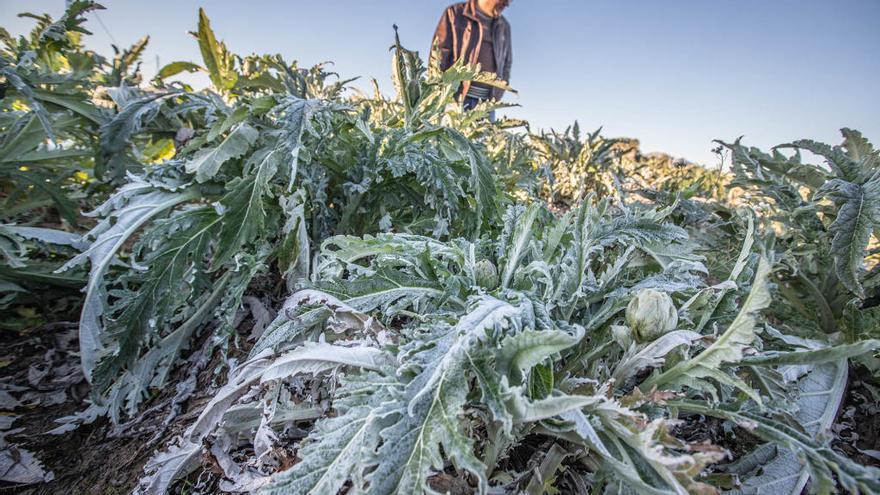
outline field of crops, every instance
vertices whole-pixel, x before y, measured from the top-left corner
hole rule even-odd
[[[231,54],[200,11],[194,36],[204,59],[170,63],[150,82],[141,77],[139,61],[148,39],[106,57],[83,48],[84,14],[100,6],[77,0],[59,20],[33,15],[34,31],[18,38],[0,29],[0,423],[0,488],[23,493],[471,494],[880,493],[880,154],[857,130],[843,129],[839,146],[802,139],[764,152],[733,139],[717,142],[727,173],[640,151],[636,141],[582,132],[577,123],[563,132],[535,132],[525,121],[487,119],[499,105],[486,103],[465,114],[453,96],[466,79],[502,84],[463,64],[442,72],[395,42],[390,53],[396,95],[359,94],[324,66],[304,68],[279,57]],[[210,76],[211,88],[196,91],[173,76],[198,70]]]

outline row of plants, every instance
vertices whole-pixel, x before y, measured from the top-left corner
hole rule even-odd
[[[202,11],[195,36],[204,60],[170,63],[145,85],[136,65],[147,39],[109,61],[82,48],[83,16],[100,5],[79,1],[57,22],[39,15],[34,33],[15,39],[3,32],[0,140],[5,225],[0,226],[0,308],[18,311],[2,325],[17,330],[45,318],[78,312],[80,360],[91,394],[87,408],[58,422],[57,435],[107,416],[116,429],[143,422],[146,400],[170,422],[197,393],[195,383],[205,373],[215,377],[211,399],[184,433],[155,453],[136,491],[159,494],[179,489],[277,493],[553,493],[756,493],[769,482],[784,492],[880,492],[880,469],[857,464],[830,447],[830,436],[846,387],[850,360],[878,374],[877,227],[880,222],[880,156],[858,132],[845,129],[842,147],[801,140],[766,153],[730,143],[731,175],[640,154],[633,143],[579,132],[532,134],[524,121],[489,122],[490,103],[465,114],[453,99],[463,80],[503,83],[462,64],[443,72],[396,42],[391,48],[396,96],[354,94],[323,65],[303,69],[276,56],[235,56],[216,37]],[[208,73],[212,87],[199,91],[172,79],[183,71]],[[201,486],[189,475],[203,468],[206,455],[222,473]],[[825,165],[804,164],[799,149],[825,158]]]

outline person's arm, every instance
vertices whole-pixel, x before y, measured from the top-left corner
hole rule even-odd
[[[432,44],[431,57],[439,56],[439,63],[440,69],[444,71],[453,65],[454,61],[453,56],[453,33],[452,18],[450,9],[446,9],[441,17],[435,32]],[[435,45],[439,49],[436,53],[434,49]]]

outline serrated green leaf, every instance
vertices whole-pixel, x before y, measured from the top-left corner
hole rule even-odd
[[[246,124],[242,124],[237,127],[222,141],[216,147],[210,147],[200,150],[185,163],[185,170],[189,173],[194,173],[198,182],[205,182],[212,179],[219,171],[221,166],[233,159],[239,158],[246,154],[259,136],[258,130]]]
[[[96,364],[106,351],[103,317],[106,310],[106,272],[125,242],[147,222],[179,204],[195,198],[195,191],[190,190],[174,193],[154,190],[147,184],[132,183],[122,188],[94,213],[106,216],[88,233],[88,238],[93,240],[91,245],[82,253],[73,258],[58,271],[63,271],[89,260],[91,264],[88,284],[85,289],[86,293],[80,318],[80,356],[85,377],[91,382]],[[120,203],[119,208],[111,211],[111,207]]]
[[[817,197],[827,197],[834,201],[839,207],[836,218],[828,229],[833,235],[831,247],[837,273],[840,280],[847,288],[860,297],[864,297],[864,292],[860,280],[869,240],[875,227],[880,222],[880,171],[872,179],[861,185],[839,179],[830,179],[817,193]]]
[[[529,370],[549,357],[578,343],[583,336],[583,332],[573,335],[557,330],[527,330],[508,337],[503,340],[498,351],[497,364],[499,371],[504,375],[510,375],[517,385],[526,377]]]
[[[238,74],[235,69],[235,56],[226,47],[224,43],[218,42],[211,27],[210,22],[204,10],[199,8],[199,22],[197,36],[201,53],[210,78],[215,88],[221,92],[227,92],[233,88],[238,79]]]
[[[742,364],[759,365],[789,365],[798,364],[802,365],[827,363],[858,356],[875,350],[880,349],[880,340],[870,339],[850,344],[843,344],[820,349],[784,352],[776,351],[766,351],[759,355],[747,357],[742,360]]]
[[[507,288],[512,279],[514,272],[518,268],[520,263],[533,236],[533,225],[541,208],[541,204],[533,203],[526,208],[521,214],[517,216],[515,223],[512,227],[510,236],[507,244],[498,248],[503,251],[499,259],[504,259],[504,265],[502,270],[501,285],[502,289]]]
[[[243,178],[237,178],[229,183],[229,192],[219,201],[224,208],[221,229],[219,233],[219,247],[212,264],[215,269],[227,262],[240,250],[242,246],[265,234],[267,214],[265,210],[265,201],[269,191],[269,182],[275,175],[282,160],[281,153],[277,150],[264,150],[261,154],[255,155],[257,162],[252,173]]]

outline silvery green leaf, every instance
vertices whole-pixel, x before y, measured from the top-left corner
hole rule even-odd
[[[471,310],[460,318],[454,327],[444,330],[434,346],[418,352],[412,358],[423,370],[407,384],[405,394],[406,402],[398,406],[389,407],[388,415],[396,418],[395,422],[381,433],[384,444],[377,452],[381,460],[376,470],[368,476],[370,493],[413,493],[421,491],[433,492],[427,484],[427,479],[432,470],[442,469],[443,459],[440,449],[460,468],[470,471],[478,480],[478,490],[483,494],[487,487],[484,464],[473,455],[473,440],[463,433],[457,421],[448,421],[460,414],[466,402],[468,375],[467,371],[481,351],[480,347],[490,334],[510,325],[508,320],[517,316],[521,311],[508,303],[489,296],[481,296],[472,301]]]
[[[528,330],[506,337],[501,343],[498,351],[497,364],[499,372],[504,375],[510,375],[517,383],[521,382],[531,368],[551,356],[578,343],[584,335],[582,330],[577,334],[573,335],[557,330]]]
[[[817,196],[829,198],[839,206],[836,218],[828,229],[833,235],[831,247],[837,273],[842,283],[859,297],[864,297],[864,290],[860,281],[869,241],[874,229],[880,222],[880,170],[871,179],[862,184],[848,182],[841,179],[831,179],[817,192]]]
[[[718,291],[710,301],[706,310],[704,310],[701,318],[694,330],[700,332],[715,314],[727,293],[736,288],[735,284],[746,268],[749,262],[755,240],[755,227],[753,215],[747,215],[747,228],[742,246],[740,252],[727,280],[735,285],[726,284],[721,284]]]
[[[87,260],[91,262],[89,280],[85,289],[86,294],[80,318],[80,355],[85,377],[91,381],[95,365],[106,351],[104,339],[104,325],[102,318],[106,310],[106,286],[105,276],[117,253],[128,239],[145,224],[155,217],[182,203],[196,198],[196,191],[185,191],[174,193],[154,190],[136,183],[123,187],[94,212],[105,217],[84,237],[91,242],[87,249],[67,262],[59,271],[63,271]]]
[[[325,370],[329,367],[350,366],[366,370],[378,370],[385,366],[391,365],[395,362],[392,357],[380,349],[359,346],[355,347],[345,347],[323,343],[307,343],[302,346],[279,356],[264,370],[260,379],[264,383],[268,381],[282,379],[292,376],[298,373],[317,373]]]
[[[142,130],[148,122],[155,118],[165,101],[180,93],[174,92],[145,92],[127,86],[123,86],[109,90],[110,95],[121,109],[113,119],[101,125],[100,130],[100,151],[96,165],[95,175],[101,179],[106,172],[111,172],[114,177],[124,177],[124,163],[119,161],[126,149],[132,146],[132,138]]]
[[[372,300],[363,296],[341,300],[329,293],[313,289],[305,289],[298,291],[286,300],[274,321],[268,326],[252,349],[251,358],[266,349],[281,350],[299,342],[307,331],[318,327],[339,333],[354,330],[366,332],[377,331],[381,325],[370,316],[350,305],[349,302],[365,305],[367,311],[374,309],[371,304],[381,305],[389,296],[387,287],[376,286],[377,298]]]
[[[532,478],[526,488],[525,492],[529,495],[542,495],[553,489],[557,471],[562,467],[562,463],[569,454],[563,449],[558,444],[554,443],[544,457],[539,467],[535,469]]]
[[[206,406],[199,417],[185,432],[180,447],[173,447],[169,452],[157,454],[149,464],[148,476],[141,480],[141,485],[147,487],[143,493],[159,493],[151,490],[166,487],[177,478],[183,476],[196,467],[192,459],[200,453],[203,439],[220,427],[227,414],[241,414],[231,406],[254,385],[260,382],[292,377],[301,373],[313,374],[342,366],[367,367],[379,367],[386,362],[386,357],[377,349],[335,346],[321,343],[312,343],[276,357],[267,349],[230,372],[229,382],[221,388]]]
[[[241,157],[247,152],[257,139],[259,135],[257,130],[246,124],[240,124],[222,141],[218,145],[202,149],[186,162],[184,166],[187,173],[195,174],[197,181],[201,183],[211,179],[219,172],[221,166],[230,160]]]
[[[502,380],[502,391],[507,407],[515,422],[524,423],[529,423],[560,416],[567,412],[598,404],[603,401],[602,397],[563,394],[553,395],[545,399],[531,400],[525,395],[525,387],[506,387]]]
[[[80,235],[72,233],[54,229],[35,227],[27,227],[12,225],[0,225],[3,230],[25,239],[37,240],[51,244],[77,247],[81,245],[82,240]]]
[[[309,279],[311,274],[311,242],[308,231],[303,192],[299,191],[287,197],[281,197],[279,201],[285,216],[284,232],[285,236],[279,257],[279,263],[287,266],[284,273],[288,288],[291,292],[295,287],[296,283],[301,279]]]
[[[477,149],[475,144],[466,138],[456,130],[447,127],[447,133],[451,139],[464,153],[471,172],[470,183],[476,202],[476,215],[481,226],[488,223],[488,219],[494,217],[497,208],[496,199],[496,185],[491,162]]]
[[[166,451],[155,454],[144,466],[145,476],[140,479],[137,486],[133,492],[136,495],[165,495],[169,490],[173,482],[187,475],[199,466],[202,455],[202,447],[201,443],[195,443],[178,436]]]
[[[503,267],[501,273],[501,288],[507,288],[526,251],[533,236],[533,225],[541,208],[540,204],[536,202],[530,205],[519,215],[513,221],[513,225],[509,227],[510,234],[506,244],[499,246],[499,259],[504,261]]]
[[[637,348],[635,344],[631,344],[614,368],[613,379],[620,385],[643,369],[662,366],[665,361],[664,356],[677,347],[683,345],[689,346],[694,342],[702,338],[702,335],[686,330],[676,330],[665,334],[641,348]]]
[[[808,434],[817,439],[828,432],[837,414],[845,389],[847,374],[847,364],[845,359],[816,366],[797,382],[799,395],[796,399],[794,416]],[[764,444],[765,448],[770,447],[773,451],[761,461],[759,466],[738,472],[743,478],[741,488],[731,492],[736,493],[759,495],[780,494],[796,495],[801,493],[810,477],[808,468],[798,460],[798,456],[790,450],[771,444]]]
[[[25,247],[19,237],[8,231],[6,226],[0,226],[0,259],[3,259],[8,266],[12,268],[23,268],[28,266],[22,258],[26,253]]]
[[[612,457],[612,455],[604,444],[590,420],[582,411],[575,409],[561,414],[562,418],[570,422],[574,425],[574,431],[588,443],[590,447],[604,456]]]
[[[820,349],[791,351],[766,351],[757,356],[746,357],[741,361],[745,364],[758,365],[766,365],[819,364],[837,361],[861,355],[880,348],[880,340],[870,339],[848,344],[824,347]]]
[[[219,202],[225,209],[221,217],[222,221],[218,242],[220,247],[214,257],[213,264],[215,268],[232,259],[241,248],[265,233],[267,227],[266,196],[270,194],[269,183],[278,171],[282,154],[279,150],[263,150],[252,157],[254,170],[242,178],[236,178],[227,185],[228,192]]]
[[[273,363],[274,359],[270,351],[265,351],[243,363],[230,373],[230,380],[219,390],[205,407],[195,422],[186,430],[184,438],[197,444],[217,427],[226,411],[243,395],[244,395],[253,384],[258,383],[265,370]]]
[[[0,447],[0,481],[22,485],[51,482],[54,478],[54,474],[51,470],[46,470],[40,461],[29,451],[3,439]]]
[[[339,411],[338,416],[321,419],[299,449],[301,461],[289,469],[274,476],[270,484],[259,492],[267,495],[296,494],[335,495],[347,481],[352,481],[354,491],[363,490],[363,475],[377,461],[372,451],[378,443],[383,424],[379,415],[381,402],[391,400],[390,391],[396,383],[375,373],[345,378],[334,402],[334,408]]]
[[[291,190],[297,174],[300,153],[304,133],[310,129],[310,119],[321,104],[320,100],[303,99],[288,95],[272,112],[277,114],[282,125],[281,141],[290,154],[290,182],[287,190]]]
[[[326,239],[321,245],[322,257],[320,271],[329,270],[331,265],[340,264],[346,267],[350,267],[365,259],[374,257],[384,261],[404,261],[427,250],[434,256],[443,257],[455,257],[463,255],[457,248],[449,244],[441,242],[429,237],[410,234],[378,234],[361,237],[347,236],[336,236]]]

